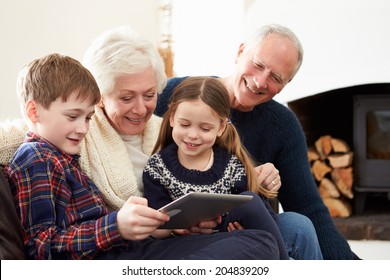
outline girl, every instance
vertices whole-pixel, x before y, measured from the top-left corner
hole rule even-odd
[[[144,194],[148,201],[150,207],[157,209],[189,192],[210,192],[231,194],[238,194],[249,191],[255,196],[251,201],[236,208],[218,220],[219,225],[217,230],[230,231],[237,229],[260,229],[270,232],[277,240],[281,259],[288,259],[281,235],[274,220],[275,215],[265,198],[275,197],[276,193],[264,189],[257,182],[254,166],[251,159],[241,143],[235,127],[229,122],[230,106],[228,94],[224,86],[218,79],[210,77],[190,77],[182,82],[173,94],[169,108],[164,117],[161,127],[159,136],[152,155],[147,164],[143,173],[144,187]],[[157,230],[155,237],[166,237],[173,232],[169,230]],[[186,234],[186,231],[175,230],[176,233]]]

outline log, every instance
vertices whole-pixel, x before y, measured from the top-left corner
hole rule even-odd
[[[347,152],[349,153],[339,154],[332,154],[327,157],[329,164],[332,168],[338,168],[347,167],[351,165],[353,161],[353,152]]]
[[[325,136],[321,136],[315,143],[315,147],[320,157],[320,159],[325,160],[332,150],[332,146],[331,141],[332,137],[329,135],[323,135]]]
[[[324,198],[323,200],[328,209],[331,216],[332,217],[348,217],[352,214],[352,209],[351,204],[343,199],[331,198]]]
[[[311,168],[312,172],[314,176],[317,181],[321,181],[325,176],[327,174],[332,170],[326,163],[320,160],[315,160]]]
[[[308,148],[308,158],[309,162],[312,162],[318,159],[319,159],[319,155],[317,151],[312,147]]]
[[[332,148],[335,153],[346,153],[350,151],[350,147],[349,146],[344,140],[336,138],[332,138],[331,141]]]
[[[353,179],[352,167],[347,167],[349,168],[336,168],[331,171],[331,177],[333,182],[334,182],[341,193],[350,199],[352,199],[354,196],[352,191]]]
[[[340,192],[337,188],[335,184],[329,179],[327,178],[323,178],[320,183],[318,189],[321,197],[324,198],[336,198],[340,197]]]

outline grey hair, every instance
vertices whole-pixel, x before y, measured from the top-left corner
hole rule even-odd
[[[129,26],[121,26],[104,32],[95,39],[85,53],[83,61],[84,66],[89,69],[95,78],[102,94],[110,93],[113,89],[117,78],[124,75],[140,73],[149,67],[153,67],[155,74],[157,87],[156,90],[158,94],[162,92],[167,82],[167,78],[165,71],[164,63],[155,46],[149,41],[143,38]]]
[[[288,38],[296,47],[298,56],[298,62],[296,66],[295,70],[291,78],[293,78],[300,68],[302,64],[303,60],[304,51],[301,43],[299,39],[292,30],[284,26],[277,24],[270,24],[258,28],[250,35],[245,44],[247,51],[251,50],[255,47],[265,38],[273,34],[276,34],[280,36]]]

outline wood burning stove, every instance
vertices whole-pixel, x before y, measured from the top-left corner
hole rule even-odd
[[[374,193],[390,194],[390,160],[389,156],[390,134],[390,83],[376,83],[340,88],[288,102],[288,106],[297,116],[302,126],[307,139],[308,146],[312,146],[317,139],[324,135],[330,135],[335,138],[343,139],[353,148],[354,156],[354,212],[358,214],[363,212],[367,196]]]
[[[354,165],[355,181],[354,185],[355,197],[355,212],[360,213],[363,211],[367,194],[371,192],[387,192],[390,200],[390,94],[383,94],[379,95],[373,92],[373,94],[357,95],[354,96],[353,109],[354,120],[353,131],[353,143],[355,155]]]

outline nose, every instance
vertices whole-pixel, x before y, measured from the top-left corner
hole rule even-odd
[[[191,139],[195,139],[198,138],[198,134],[197,129],[193,128],[189,129],[188,133],[188,137]]]
[[[76,129],[76,133],[85,135],[88,132],[89,128],[89,122],[87,121],[80,121],[80,122],[77,127]]]
[[[253,80],[255,84],[258,89],[266,88],[268,87],[267,83],[269,75],[270,74],[264,71],[265,72],[260,73],[255,76],[254,76]]]
[[[145,102],[142,97],[137,97],[135,100],[135,101],[131,110],[134,113],[140,115],[145,115],[147,111],[147,109],[145,103]]]

